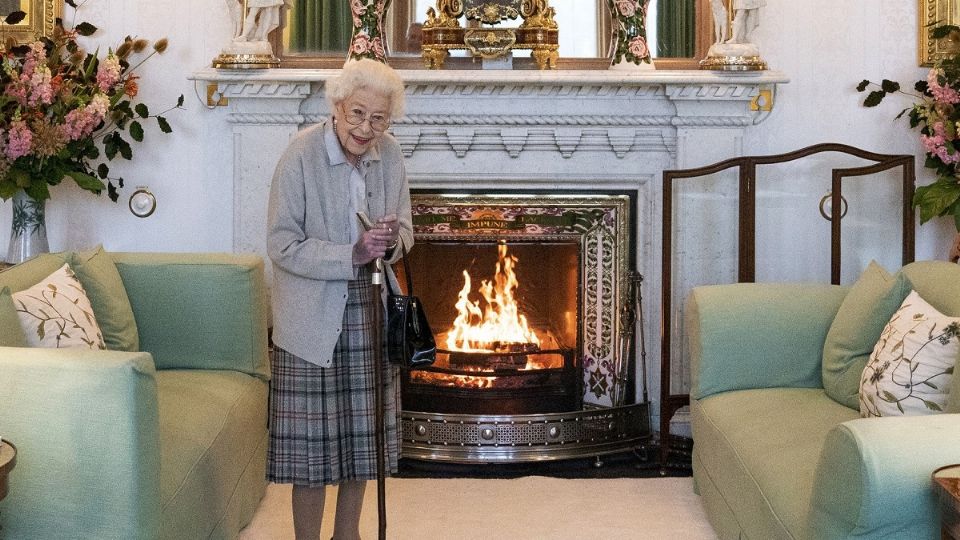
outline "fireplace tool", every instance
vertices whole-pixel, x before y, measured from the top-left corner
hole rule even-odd
[[[646,403],[648,399],[646,373],[646,352],[642,303],[642,284],[644,277],[638,272],[630,271],[627,284],[628,288],[627,299],[621,309],[621,330],[618,354],[618,367],[615,378],[616,384],[613,394],[613,406],[623,406],[626,402],[626,389],[623,383],[627,378],[626,373],[635,370],[630,361],[639,337],[641,368],[640,366],[641,403]],[[635,331],[639,325],[639,336]]]
[[[373,343],[375,402],[375,435],[377,478],[378,522],[378,540],[386,540],[386,508],[385,485],[386,466],[385,445],[385,426],[384,411],[385,401],[383,385],[383,365],[385,361],[383,354],[383,329],[384,319],[383,315],[382,294],[384,275],[382,258],[377,258],[371,264],[371,287],[373,296],[375,300],[372,319],[373,337]],[[358,218],[366,230],[370,230],[374,225],[364,213],[357,213]]]

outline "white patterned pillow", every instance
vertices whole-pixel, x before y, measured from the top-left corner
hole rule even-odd
[[[859,395],[861,417],[918,415],[944,412],[949,396],[951,381],[960,350],[960,318],[945,316],[928,303],[915,291],[911,291],[884,329],[862,374]]]
[[[81,284],[68,264],[64,264],[61,268],[28,289],[13,294],[12,297],[29,346],[49,348],[84,347],[92,349],[105,349],[105,344],[89,300]]]

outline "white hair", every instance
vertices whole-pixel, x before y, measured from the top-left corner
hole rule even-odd
[[[400,118],[404,114],[405,100],[405,90],[404,83],[395,70],[383,63],[372,59],[365,58],[358,60],[348,60],[342,69],[339,75],[327,81],[325,96],[331,108],[335,108],[356,91],[362,89],[370,90],[387,98],[390,104],[390,116],[394,119]]]

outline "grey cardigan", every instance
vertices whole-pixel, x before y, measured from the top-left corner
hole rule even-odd
[[[339,146],[329,148],[331,142],[337,144],[331,121],[304,130],[296,136],[281,157],[273,177],[269,199],[267,233],[267,253],[273,264],[272,310],[273,316],[273,343],[308,362],[324,367],[331,366],[333,350],[339,338],[347,298],[348,282],[356,277],[356,269],[352,264],[351,221],[357,218],[349,213],[349,182],[353,166],[346,161]],[[398,214],[400,229],[400,242],[409,249],[413,244],[409,189],[400,147],[391,135],[384,133],[377,145],[360,158],[366,163],[365,181],[367,193],[368,216],[374,220],[391,213]],[[387,264],[399,260],[401,249],[388,253]],[[387,278],[396,283],[391,270],[387,266]]]

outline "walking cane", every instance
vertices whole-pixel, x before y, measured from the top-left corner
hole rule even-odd
[[[384,275],[382,258],[376,258],[371,265],[371,279],[372,291],[375,300],[372,319],[373,331],[374,355],[375,417],[375,434],[377,477],[378,515],[378,540],[386,540],[386,513],[385,480],[386,469],[385,446],[384,396],[383,383],[383,317],[382,290]],[[374,224],[361,212],[357,216],[364,228],[369,231]]]
[[[373,335],[374,339],[374,366],[376,451],[377,471],[378,523],[378,540],[385,540],[386,536],[385,460],[385,436],[383,372],[383,318],[382,289],[384,276],[382,258],[377,258],[373,263],[371,278],[372,287],[374,295]]]

